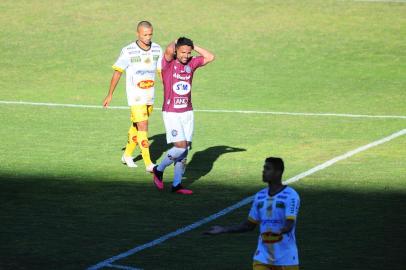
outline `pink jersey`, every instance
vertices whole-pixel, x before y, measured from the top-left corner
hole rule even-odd
[[[202,56],[198,56],[192,58],[186,65],[182,64],[177,60],[167,61],[163,56],[162,63],[162,73],[164,88],[164,98],[162,111],[171,112],[175,112],[179,113],[193,110],[192,103],[191,93],[192,87],[192,82],[194,71],[198,68],[202,66],[204,62],[204,58]]]

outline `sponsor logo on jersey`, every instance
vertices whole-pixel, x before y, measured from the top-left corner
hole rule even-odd
[[[140,76],[147,74],[155,75],[153,74],[155,74],[155,70],[137,70],[136,73],[138,75],[142,75]]]
[[[136,63],[141,62],[141,57],[139,56],[134,56],[136,57],[131,57],[130,59],[131,63]]]
[[[181,76],[180,74],[176,73],[174,73],[173,76],[174,78],[185,81],[189,80],[191,77],[191,75]]]
[[[274,225],[275,224],[282,224],[284,223],[280,220],[274,219],[265,219],[267,220],[263,220],[262,223],[263,225],[270,224]]]
[[[137,86],[142,89],[146,89],[150,88],[154,86],[154,81],[152,80],[144,80],[139,82],[138,81]]]
[[[159,54],[160,50],[156,49],[158,50],[153,50],[155,49],[151,50],[153,52],[151,53],[158,52]]]
[[[187,82],[180,81],[173,84],[173,90],[176,94],[180,95],[184,95],[188,94],[191,90],[191,85]]]
[[[129,51],[128,54],[130,55],[134,54],[138,54],[141,52],[139,50],[135,50],[133,51]]]
[[[188,105],[188,98],[186,97],[174,97],[174,108],[186,108]]]
[[[271,244],[274,243],[279,242],[283,239],[283,235],[282,234],[278,234],[270,232],[266,232],[261,234],[261,238],[263,243]]]

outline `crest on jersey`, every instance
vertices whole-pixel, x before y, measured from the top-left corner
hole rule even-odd
[[[285,206],[284,202],[280,201],[276,201],[276,208],[285,208]]]
[[[191,73],[191,67],[188,65],[186,65],[184,69],[186,73]]]
[[[151,62],[152,62],[150,57],[147,57],[144,61],[145,64],[151,64]]]
[[[176,137],[178,135],[178,131],[174,129],[174,130],[171,131],[171,135],[174,137]]]
[[[258,203],[256,207],[257,207],[257,210],[259,210],[264,206],[264,202],[263,201],[261,201],[259,202]]]

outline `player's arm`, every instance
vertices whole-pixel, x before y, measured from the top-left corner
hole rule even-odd
[[[207,50],[196,45],[194,45],[194,50],[202,56],[203,56],[204,60],[203,65],[205,65],[215,60],[215,55]]]
[[[291,231],[295,224],[297,216],[299,211],[300,203],[300,199],[298,195],[296,194],[291,194],[289,198],[290,203],[289,204],[285,209],[285,219],[286,217],[285,223],[283,227],[279,233],[281,234],[288,233]]]
[[[248,220],[244,222],[243,223],[231,226],[212,226],[209,230],[204,233],[210,235],[215,235],[225,233],[242,233],[254,230],[256,228],[257,224],[249,220]]]
[[[285,223],[285,226],[281,229],[280,234],[289,233],[292,229],[295,223],[295,220],[293,219],[287,219]]]
[[[166,47],[164,54],[164,57],[167,62],[169,62],[173,60],[174,59],[175,49],[176,40],[172,42]]]
[[[123,71],[115,70],[112,77],[110,84],[110,85],[108,93],[103,102],[103,106],[106,107],[109,105],[112,99],[113,94],[118,83],[121,77]]]

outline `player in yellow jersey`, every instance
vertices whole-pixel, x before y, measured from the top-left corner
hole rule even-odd
[[[226,227],[220,226],[213,226],[205,233],[211,235],[226,233],[234,233],[252,231],[259,224],[260,234],[256,251],[253,258],[253,270],[299,270],[299,265],[298,250],[297,248],[295,234],[296,221],[300,204],[300,198],[296,191],[292,188],[282,184],[282,176],[284,169],[283,159],[272,157],[265,159],[263,171],[263,181],[267,183],[268,187],[258,192],[255,196],[250,212],[246,221],[238,225]]]
[[[128,104],[131,112],[131,125],[128,134],[128,141],[121,160],[129,167],[137,167],[133,160],[132,156],[137,144],[140,146],[142,156],[146,167],[146,171],[151,172],[154,166],[150,158],[148,136],[148,119],[153,110],[155,77],[156,72],[161,73],[162,50],[159,45],[151,41],[153,34],[153,28],[150,22],[146,21],[141,21],[137,26],[137,40],[128,45],[123,48],[119,57],[113,66],[114,72],[111,81],[108,93],[103,102],[103,107],[108,107],[112,99],[113,94],[123,72],[126,72],[126,91]]]

